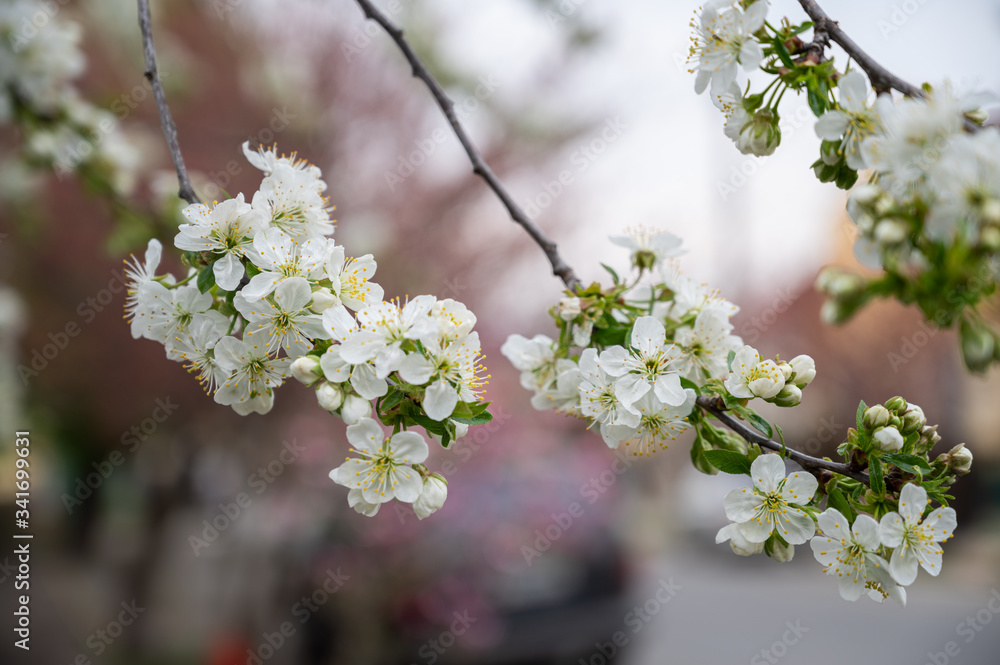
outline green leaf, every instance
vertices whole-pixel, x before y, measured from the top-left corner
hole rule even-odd
[[[621,282],[619,276],[615,270],[609,266],[603,263],[599,264],[610,274],[612,278],[615,285],[617,285]]]
[[[784,439],[783,432],[779,425],[775,424],[773,426],[778,435],[779,440],[782,446],[782,450],[781,452],[783,458],[787,456],[785,440]]]
[[[446,430],[445,422],[433,420],[426,416],[419,414],[414,414],[407,417],[430,433],[438,434],[443,436]]]
[[[869,472],[871,489],[878,497],[884,497],[886,490],[883,473],[882,464],[877,456],[873,455],[869,458]]]
[[[680,381],[682,388],[695,390],[696,395],[701,395],[698,385],[689,379],[682,377],[681,376]]]
[[[844,494],[839,488],[833,487],[828,492],[828,507],[834,508],[847,518],[852,525],[857,515],[857,514]]]
[[[771,425],[762,417],[752,410],[746,407],[741,406],[733,409],[753,425],[752,426],[760,432],[764,434],[769,438],[773,438],[773,431]]]
[[[777,54],[783,65],[790,69],[795,69],[796,65],[792,60],[788,51],[780,37],[776,37],[772,42],[774,46],[776,54]]]
[[[868,407],[867,407],[866,403],[862,400],[859,405],[856,415],[856,427],[859,432],[864,430],[864,414]]]
[[[819,94],[812,85],[807,88],[807,96],[809,107],[817,117],[823,115],[826,110],[827,104],[826,99]]]
[[[387,411],[398,405],[406,395],[403,392],[398,390],[391,390],[381,401],[379,405],[381,411]]]
[[[716,468],[725,473],[735,475],[750,475],[751,463],[749,459],[744,455],[733,451],[725,450],[705,450],[702,454],[707,461]]]
[[[493,416],[487,411],[485,411],[473,417],[459,417],[451,416],[451,420],[465,424],[472,425],[479,425],[488,423],[493,420]]]
[[[197,279],[197,287],[201,293],[206,293],[216,284],[213,265],[208,265],[199,272]]]
[[[811,21],[807,21],[796,27],[790,32],[790,36],[795,36],[804,32],[809,29],[813,27],[813,23]]]
[[[727,361],[727,366],[730,372],[732,371],[732,364],[735,358],[735,351],[730,350],[728,354]]]
[[[251,278],[255,276],[261,272],[257,266],[252,263],[248,261],[245,265],[246,277]]]
[[[716,475],[718,472],[717,468],[710,464],[705,457],[705,443],[699,432],[695,438],[690,451],[690,455],[692,463],[698,471],[710,475]]]
[[[904,472],[916,475],[921,475],[925,472],[930,471],[931,467],[928,462],[921,457],[913,454],[895,453],[891,453],[883,455],[883,460],[887,463],[892,464],[899,468]]]

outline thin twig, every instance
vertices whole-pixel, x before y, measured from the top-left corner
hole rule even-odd
[[[481,155],[454,112],[454,104],[405,39],[402,30],[368,0],[356,0],[366,17],[378,23],[391,37],[412,67],[412,75],[425,83],[472,162],[474,173],[482,178],[493,191],[507,210],[512,220],[521,226],[541,248],[551,264],[553,273],[560,278],[568,289],[576,291],[581,284],[574,271],[558,253],[557,246],[524,212],[507,191]]]
[[[710,413],[730,429],[750,443],[755,443],[765,448],[779,452],[784,451],[790,459],[796,462],[805,470],[815,474],[824,471],[828,471],[846,476],[868,485],[870,480],[868,474],[853,468],[848,463],[840,463],[811,456],[772,440],[727,413],[725,405],[719,397],[700,396],[696,399],[698,406]]]
[[[178,196],[190,204],[202,202],[195,193],[190,181],[178,141],[176,126],[172,118],[158,73],[148,0],[138,0],[138,19],[143,41],[146,68],[144,75],[152,88],[163,131],[179,181]]]
[[[814,31],[819,34],[827,36],[844,49],[867,74],[874,90],[879,94],[886,93],[894,89],[909,97],[921,97],[925,96],[922,90],[893,74],[886,69],[855,43],[840,27],[838,23],[830,18],[815,0],[799,0],[800,5],[809,16],[814,25]]]

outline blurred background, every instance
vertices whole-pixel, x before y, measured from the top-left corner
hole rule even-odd
[[[721,500],[739,479],[701,476],[689,464],[686,438],[645,461],[623,461],[575,421],[534,411],[499,348],[509,334],[552,333],[545,311],[561,294],[544,258],[477,178],[427,93],[390,42],[349,0],[176,0],[151,3],[161,71],[188,165],[202,199],[254,192],[261,176],[241,156],[243,140],[277,145],[322,167],[339,222],[335,237],[353,256],[374,252],[386,296],[425,293],[462,300],[478,314],[496,419],[432,459],[451,484],[446,507],[421,523],[408,507],[390,504],[371,520],[348,509],[345,492],[326,477],[347,449],[343,423],[318,409],[311,391],[292,381],[280,389],[271,415],[243,418],[214,403],[156,343],[132,339],[122,319],[121,262],[156,234],[170,249],[177,222],[176,184],[143,71],[135,4],[126,0],[51,3],[62,19],[81,23],[88,68],[77,83],[86,97],[113,111],[142,151],[127,201],[147,214],[124,218],[75,178],[7,171],[0,184],[0,503],[13,514],[13,431],[30,429],[32,438],[32,651],[27,659],[5,629],[0,662],[165,664],[676,663],[995,663],[1000,634],[1000,375],[972,378],[962,369],[954,334],[928,326],[912,309],[879,302],[842,328],[823,326],[811,281],[824,264],[855,265],[843,192],[817,182],[809,168],[819,148],[805,100],[785,98],[782,148],[770,159],[740,155],[722,133],[723,119],[706,96],[697,97],[685,65],[693,3],[646,0],[399,0],[383,4],[448,90],[483,154],[525,209],[554,239],[585,282],[602,277],[599,261],[625,268],[628,257],[605,239],[631,225],[660,226],[685,238],[684,268],[742,306],[735,331],[766,355],[811,353],[820,371],[799,409],[768,413],[805,452],[831,455],[852,422],[859,398],[874,404],[901,393],[940,425],[941,452],[964,440],[975,455],[974,472],[955,487],[960,529],[947,545],[942,576],[917,578],[907,608],[843,601],[806,546],[790,563],[738,558],[713,536],[726,521]],[[825,7],[860,45],[903,78],[1000,91],[1000,3],[854,0]],[[12,545],[0,549],[0,595],[10,624],[16,572]],[[797,2],[773,1],[770,16],[805,20]],[[0,143],[6,153],[18,138],[4,127]]]

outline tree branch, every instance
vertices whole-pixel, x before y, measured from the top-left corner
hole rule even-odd
[[[879,94],[886,93],[894,89],[910,97],[923,97],[925,92],[888,71],[855,43],[840,27],[838,23],[830,18],[815,0],[798,0],[801,6],[813,22],[814,26],[814,34],[826,36],[839,45],[855,60],[868,76],[874,90]],[[820,37],[813,41],[820,41]]]
[[[516,203],[484,160],[454,113],[453,103],[405,39],[403,32],[369,0],[355,0],[365,16],[379,24],[394,41],[412,68],[412,75],[425,83],[472,162],[474,173],[482,177],[504,205],[513,221],[520,225],[542,249],[552,266],[553,274],[561,278],[567,288],[574,290],[581,284],[573,270],[559,255],[555,244],[533,223]],[[813,457],[771,440],[727,413],[722,399],[711,397],[698,397],[697,405],[714,416],[727,427],[749,442],[774,451],[784,451],[806,471],[818,475],[822,472],[837,473],[868,484],[868,475],[845,464]],[[812,0],[799,0],[814,20],[816,41],[823,46],[827,36],[843,46],[867,72],[873,83],[891,81],[894,88],[911,95],[922,95],[922,92],[890,74],[857,47]]]
[[[779,452],[785,451],[788,457],[799,464],[803,469],[817,475],[824,470],[843,475],[869,485],[869,475],[847,464],[814,457],[785,446],[768,438],[727,413],[724,403],[720,397],[699,396],[697,400],[697,405],[714,416],[727,427],[750,443],[756,443],[762,447]]]
[[[425,83],[466,152],[473,166],[473,172],[482,178],[501,201],[513,221],[521,226],[541,248],[551,264],[553,273],[560,278],[568,289],[575,291],[581,284],[574,271],[558,253],[557,246],[524,212],[507,191],[481,155],[454,112],[454,104],[405,39],[402,30],[368,0],[356,0],[365,16],[379,24],[391,37],[412,67],[412,75]]]
[[[190,204],[201,203],[190,182],[178,141],[176,126],[169,110],[157,68],[155,48],[153,42],[151,21],[148,0],[138,0],[138,18],[143,42],[146,68],[144,75],[152,88],[163,131],[179,181],[178,196]]]

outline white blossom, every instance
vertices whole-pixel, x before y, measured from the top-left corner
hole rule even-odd
[[[303,277],[291,277],[281,282],[275,290],[273,297],[250,302],[240,293],[236,294],[233,304],[247,322],[243,341],[253,346],[261,346],[270,354],[275,354],[282,348],[290,358],[297,358],[314,348],[311,340],[328,338],[329,334],[323,326],[321,317],[310,310],[311,291],[309,283]]]
[[[665,327],[652,316],[643,316],[636,320],[631,333],[629,350],[619,346],[609,347],[602,352],[600,358],[602,368],[610,375],[617,377],[615,391],[624,406],[628,408],[646,392],[652,390],[659,401],[668,405],[677,406],[685,402],[686,396],[680,382],[680,376],[673,364],[680,354],[680,350],[674,344],[666,345]]]
[[[890,572],[897,583],[906,587],[915,580],[919,566],[933,576],[937,576],[941,571],[943,551],[939,545],[953,536],[957,523],[955,510],[948,507],[939,507],[922,520],[922,515],[929,502],[925,488],[907,482],[900,493],[898,512],[890,512],[881,519],[879,526],[881,543],[894,549],[890,561]]]
[[[205,252],[220,255],[212,264],[216,283],[225,290],[234,291],[246,273],[242,261],[252,247],[255,236],[267,226],[267,220],[244,201],[241,193],[236,198],[212,205],[198,203],[187,206],[182,212],[189,223],[181,224],[173,244],[184,251]]]
[[[270,411],[273,405],[273,389],[279,387],[288,375],[291,358],[272,358],[262,349],[255,349],[241,340],[227,336],[217,343],[214,350],[216,361],[221,369],[229,373],[224,383],[220,385],[215,394],[215,401],[220,404],[231,406],[239,415],[247,415],[253,412],[264,414]]]
[[[846,600],[855,601],[867,592],[880,601],[885,598],[890,598],[905,607],[906,592],[892,579],[889,563],[878,553],[881,545],[878,523],[869,515],[857,515],[853,527],[836,508],[829,508],[817,517],[820,533],[809,542],[815,557],[824,567],[824,573],[838,578],[840,596]]]
[[[354,458],[350,457],[340,466],[330,472],[330,477],[336,483],[352,489],[359,489],[363,500],[370,504],[380,504],[394,499],[411,504],[419,498],[423,487],[420,474],[411,466],[426,461],[429,451],[426,441],[418,434],[410,431],[396,433],[386,441],[382,428],[372,419],[364,418],[347,428],[347,437],[352,446],[351,451],[361,456]]]
[[[255,301],[265,297],[275,290],[282,281],[292,277],[301,277],[311,281],[323,280],[327,260],[334,246],[333,240],[320,237],[294,238],[277,228],[268,228],[254,237],[252,249],[247,252],[253,263],[261,272],[253,276],[241,292],[248,301]]]
[[[418,499],[414,502],[413,507],[414,511],[419,519],[425,519],[438,510],[444,505],[447,497],[447,482],[443,477],[438,474],[432,474],[424,479],[422,491]]]
[[[735,81],[739,65],[748,72],[758,68],[763,58],[763,53],[760,45],[752,35],[764,25],[768,6],[767,0],[758,0],[745,9],[741,9],[733,0],[715,0],[706,3],[693,35],[689,61],[694,61],[694,69],[697,73],[695,89],[699,94],[705,90],[711,81],[713,95],[721,93]]]
[[[753,347],[746,345],[736,353],[729,376],[725,382],[726,389],[735,397],[746,399],[757,397],[767,399],[775,397],[782,389],[785,383],[783,374],[772,360],[763,360],[760,355]]]
[[[790,545],[803,544],[814,535],[815,525],[811,517],[795,505],[805,505],[812,499],[818,486],[817,480],[810,474],[803,472],[794,472],[786,478],[784,461],[778,454],[763,454],[756,458],[751,466],[752,488],[733,489],[725,498],[724,503],[727,517],[738,524],[744,538],[750,543],[763,543],[773,534],[779,535]]]

